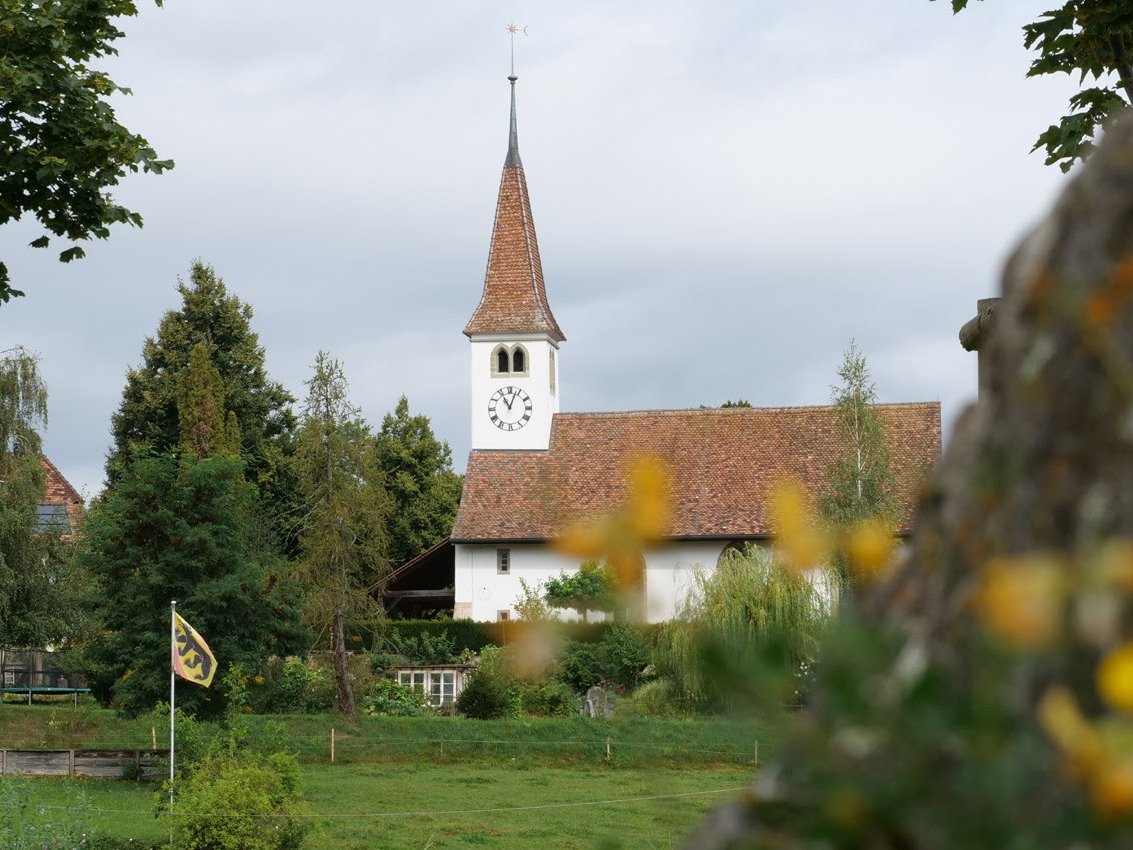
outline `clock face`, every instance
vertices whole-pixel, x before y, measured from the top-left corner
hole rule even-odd
[[[523,390],[513,386],[506,386],[496,391],[489,400],[488,409],[489,416],[494,425],[504,431],[512,431],[519,430],[530,420],[532,412],[532,403],[530,398]]]

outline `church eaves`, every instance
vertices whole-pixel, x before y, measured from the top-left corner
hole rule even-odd
[[[516,76],[508,77],[511,87],[511,102],[508,152],[503,167],[483,292],[480,302],[463,331],[468,336],[483,334],[545,334],[557,343],[565,340],[548,302],[526,180],[518,149],[515,98]]]

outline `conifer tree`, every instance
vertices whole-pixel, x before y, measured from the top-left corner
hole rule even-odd
[[[203,458],[174,453],[137,455],[90,510],[80,560],[99,585],[88,602],[99,616],[103,633],[85,651],[85,662],[94,682],[128,715],[141,713],[169,697],[170,600],[211,645],[221,672],[211,689],[179,688],[177,705],[202,716],[217,716],[224,710],[226,697],[219,681],[228,665],[243,663],[254,670],[266,655],[298,652],[306,647],[293,604],[273,573],[276,563],[254,528],[257,521],[255,486],[244,480],[241,461],[222,453]]]
[[[392,502],[389,524],[388,558],[392,565],[401,564],[444,538],[451,532],[462,490],[462,477],[453,471],[450,446],[434,436],[428,416],[410,415],[408,400],[402,395],[393,413],[386,415],[376,439],[376,458]]]
[[[341,365],[324,352],[318,352],[299,429],[295,460],[303,518],[299,531],[300,556],[297,569],[306,596],[307,616],[311,625],[330,633],[339,712],[349,716],[357,712],[346,663],[346,624],[376,619],[381,613],[368,589],[381,580],[387,563],[383,555],[386,545],[385,526],[389,513],[389,501],[373,458],[373,436],[348,397],[348,386]]]
[[[113,445],[107,461],[108,481],[118,480],[135,452],[162,454],[179,448],[193,429],[219,434],[215,416],[219,414],[226,441],[239,440],[236,455],[243,459],[246,478],[258,488],[261,509],[268,512],[278,545],[285,545],[284,517],[292,506],[293,484],[288,475],[286,459],[292,450],[295,424],[292,396],[266,374],[264,350],[251,326],[252,308],[229,292],[223,280],[210,267],[199,261],[192,264],[189,281],[178,283],[182,306],[163,315],[156,336],[144,340],[142,366],[129,369],[121,403],[112,420]],[[181,405],[204,419],[182,424],[177,409],[182,393],[216,395],[218,380],[221,393],[216,412],[209,412],[194,402]],[[193,377],[184,377],[195,354],[197,359]],[[205,352],[215,373],[205,370]],[[212,450],[194,452],[202,458]],[[198,433],[190,442],[205,436]]]

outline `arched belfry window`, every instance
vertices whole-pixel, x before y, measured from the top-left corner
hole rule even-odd
[[[516,373],[527,373],[527,362],[526,353],[522,346],[516,346],[512,354],[512,371]]]
[[[508,350],[504,347],[500,346],[493,352],[492,361],[493,374],[507,374],[510,370],[510,359]]]

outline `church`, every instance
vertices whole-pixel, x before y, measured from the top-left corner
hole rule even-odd
[[[651,623],[674,617],[697,569],[713,569],[724,551],[773,538],[767,502],[774,483],[791,476],[816,495],[825,489],[828,468],[841,452],[840,430],[832,407],[733,408],[584,413],[560,412],[560,350],[566,338],[552,311],[544,278],[524,168],[519,154],[514,75],[508,77],[511,88],[510,127],[482,295],[463,332],[471,343],[470,400],[471,448],[460,506],[450,537],[393,572],[386,587],[386,606],[393,617],[429,610],[450,613],[455,619],[512,620],[522,578],[530,586],[578,569],[580,560],[557,550],[553,544],[567,526],[614,512],[624,499],[626,462],[643,454],[658,459],[670,472],[672,522],[664,541],[645,552],[644,612]],[[898,485],[902,535],[909,533],[916,488],[941,454],[940,402],[879,405]]]

